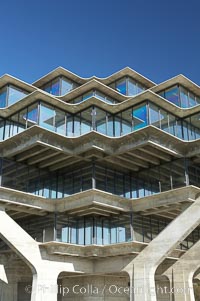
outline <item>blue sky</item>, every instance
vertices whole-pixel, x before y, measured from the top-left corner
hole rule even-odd
[[[98,0],[60,0],[56,1],[48,0],[22,1],[8,0],[1,3],[1,16],[0,20],[1,32],[0,57],[0,75],[7,73],[31,83],[58,66],[62,66],[84,77],[95,75],[101,77],[107,76],[126,66],[130,67],[154,81],[158,83],[178,74],[182,73],[200,85],[200,23],[199,18],[200,4],[198,0],[183,1],[177,0],[169,0],[165,1],[159,0]]]

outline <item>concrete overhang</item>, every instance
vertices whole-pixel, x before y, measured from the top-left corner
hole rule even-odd
[[[200,87],[192,81],[186,77],[184,75],[180,74],[161,83],[151,88],[152,91],[156,93],[158,93],[173,86],[177,84],[180,84],[195,94],[199,96],[200,96]]]
[[[109,257],[122,256],[131,256],[135,257],[149,244],[137,241],[133,241],[127,242],[108,245],[88,245],[88,246],[68,244],[69,243],[53,242],[54,241],[40,244],[40,249],[45,249],[49,255],[57,255],[88,258],[98,260],[96,259],[101,259]],[[167,258],[176,260],[180,258],[185,252],[179,249],[175,249],[169,254]]]
[[[76,215],[80,216],[93,214],[100,215],[126,215],[127,213],[134,212],[144,215],[166,215],[166,217],[170,217],[170,211],[178,210],[177,215],[191,204],[199,196],[200,188],[191,185],[184,187],[159,193],[141,198],[135,199],[130,199],[122,197],[106,192],[95,189],[91,189],[62,198],[52,199],[42,197],[29,193],[27,193],[4,187],[0,187],[0,191],[1,195],[0,202],[6,209],[27,212],[42,215],[48,212],[56,212],[66,214],[71,216]]]
[[[43,197],[37,196],[33,194],[24,192],[1,186],[0,189],[0,203],[8,212],[9,210],[23,212],[30,214],[41,215],[45,215],[49,212],[54,212],[55,210],[55,205],[52,201],[51,199],[47,199]]]
[[[131,204],[129,199],[95,189],[91,189],[83,192],[77,193],[61,199],[57,199],[55,206],[57,212],[65,212],[69,215],[79,215],[79,216],[95,214],[96,215],[106,215],[124,214],[131,211]]]
[[[0,77],[0,89],[6,85],[9,84],[11,84],[26,91],[30,93],[36,90],[37,90],[37,88],[27,83],[12,76],[8,74],[4,74],[4,75]]]
[[[200,188],[191,185],[163,192],[153,195],[133,200],[132,201],[132,211],[137,212],[143,215],[155,215],[173,219],[178,215],[185,209],[193,202],[194,202],[199,195],[200,191]]]
[[[43,86],[44,85],[55,78],[60,76],[64,76],[81,85],[93,79],[95,79],[105,84],[106,85],[108,85],[124,76],[129,76],[143,84],[149,88],[155,85],[152,81],[143,76],[137,72],[128,67],[126,67],[119,71],[109,76],[104,78],[100,78],[96,76],[88,77],[90,78],[85,78],[81,77],[62,67],[57,67],[57,68],[50,72],[33,83],[34,86],[39,87]]]
[[[110,155],[114,155],[126,152],[134,148],[138,148],[148,144],[157,148],[176,157],[181,157],[182,153],[186,153],[184,150],[186,146],[194,144],[197,145],[199,140],[191,142],[187,142],[180,139],[153,126],[148,126],[123,136],[117,137],[112,137],[104,135],[95,131],[90,132],[77,137],[67,137],[40,127],[40,126],[35,125],[12,137],[0,142],[0,155],[7,157],[13,156],[14,154],[25,150],[34,145],[40,143],[47,147],[55,148],[56,151],[62,151],[69,155],[79,155],[93,148],[98,149],[98,150]]]

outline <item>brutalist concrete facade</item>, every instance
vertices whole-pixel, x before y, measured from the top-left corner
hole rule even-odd
[[[199,280],[200,276],[200,226],[200,139],[200,88],[184,76],[179,75],[160,84],[156,84],[128,67],[106,78],[82,78],[60,67],[30,85],[9,75],[3,75],[0,79],[0,165],[1,169],[0,204],[0,301],[52,301],[77,300],[106,301],[165,301],[200,300]]]

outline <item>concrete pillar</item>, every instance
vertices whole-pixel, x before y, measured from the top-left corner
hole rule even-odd
[[[57,283],[57,279],[58,275],[50,272],[51,271],[45,270],[41,271],[40,270],[37,274],[33,275],[32,292],[31,297],[31,301],[42,301],[46,300],[51,301],[57,301],[57,294],[58,290]]]
[[[164,273],[169,279],[171,278],[174,295],[174,301],[182,301],[184,296],[184,301],[195,301],[194,291],[193,286],[193,277],[196,271],[199,269],[200,265],[200,256],[199,258],[200,250],[200,241],[198,241],[195,245],[190,248],[177,262]]]
[[[149,244],[134,260],[123,269],[130,274],[133,273],[133,280],[134,296],[131,297],[130,301],[157,301],[156,293],[155,280],[155,272],[159,264],[166,258],[169,253],[173,251],[180,241],[183,241],[186,236],[195,228],[200,224],[200,197],[174,220],[152,241]]]

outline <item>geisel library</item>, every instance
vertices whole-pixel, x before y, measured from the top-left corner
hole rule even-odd
[[[0,79],[0,159],[1,164],[0,209],[0,301],[84,301],[195,301],[200,300],[200,108],[200,88],[184,76],[179,75],[158,85],[128,67],[106,78],[82,78],[60,67],[30,85],[9,75],[3,75]]]

